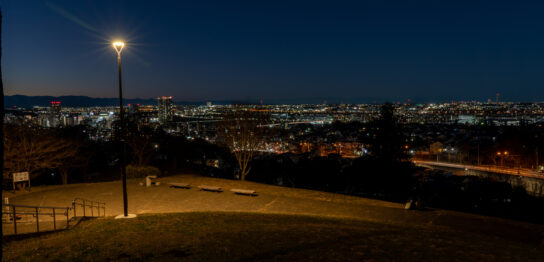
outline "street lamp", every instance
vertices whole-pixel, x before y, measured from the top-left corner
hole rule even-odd
[[[504,158],[504,157],[508,156],[508,151],[504,151],[502,154],[500,151],[496,153],[498,154],[496,155],[500,156],[500,164],[501,168],[503,166]]]
[[[120,112],[120,120],[118,129],[119,141],[122,142],[121,163],[122,182],[123,188],[123,195],[124,213],[115,218],[131,218],[136,216],[132,214],[128,215],[127,187],[126,189],[126,145],[124,139],[122,138],[124,129],[124,114],[122,92],[122,86],[121,63],[121,53],[125,46],[125,43],[121,41],[117,41],[112,43],[113,47],[117,53],[118,67],[119,90]]]

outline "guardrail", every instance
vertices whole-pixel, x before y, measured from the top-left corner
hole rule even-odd
[[[469,165],[457,163],[443,162],[439,162],[424,160],[418,160],[414,159],[413,162],[417,164],[421,164],[433,166],[437,166],[454,168],[468,170],[474,170],[492,173],[520,176],[536,178],[540,179],[544,179],[544,174],[540,173],[535,170],[524,168],[512,168],[499,166],[485,165]]]
[[[36,224],[36,232],[40,232],[40,215],[45,216],[51,216],[53,220],[53,230],[56,231],[57,229],[57,217],[58,213],[57,210],[63,210],[62,216],[66,216],[66,225],[65,229],[69,229],[69,213],[70,207],[39,206],[20,205],[14,204],[2,204],[2,214],[3,224],[12,221],[13,223],[13,234],[17,235],[18,231],[17,221],[21,219],[23,215],[31,215],[35,218]],[[41,212],[42,209],[51,210],[48,212]]]
[[[88,217],[86,211],[88,208],[86,207],[90,207],[91,214],[90,217],[94,217],[94,209],[96,208],[98,217],[103,216],[105,216],[105,203],[103,202],[93,201],[85,199],[79,198],[75,198],[72,202],[73,216],[76,217],[77,215],[77,211],[76,207],[78,206],[82,208],[83,216],[81,217]],[[100,212],[100,211],[102,208],[102,216]]]

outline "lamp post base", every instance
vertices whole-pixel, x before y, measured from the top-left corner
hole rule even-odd
[[[134,218],[137,216],[134,214],[129,214],[126,216],[123,214],[116,216],[115,219],[123,219]]]

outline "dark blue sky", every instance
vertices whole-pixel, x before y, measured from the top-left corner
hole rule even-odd
[[[6,94],[45,95],[87,95],[97,97],[113,97],[117,96],[116,57],[110,43],[112,39],[125,38],[129,44],[123,54],[124,92],[130,98],[144,98],[171,95],[177,100],[254,100],[263,99],[265,103],[286,99],[297,102],[338,99],[347,102],[363,102],[384,100],[405,101],[409,98],[416,101],[485,100],[500,92],[502,100],[543,101],[544,95],[544,3],[516,1],[306,1],[216,1],[55,1],[1,0],[4,17],[2,62]]]

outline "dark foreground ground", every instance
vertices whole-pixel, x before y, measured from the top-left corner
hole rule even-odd
[[[105,218],[84,221],[72,230],[53,233],[40,236],[20,239],[5,239],[3,247],[3,261],[226,261],[543,261],[544,249],[540,244],[445,227],[430,225],[368,221],[359,219],[311,216],[226,212],[188,212],[190,213],[147,214],[128,220]]]
[[[49,206],[69,206],[72,200],[77,197],[106,202],[106,218],[84,221],[71,230],[30,237],[4,237],[2,261],[146,261],[150,260],[161,261],[183,260],[194,261],[354,261],[544,261],[544,225],[436,209],[423,211],[405,210],[402,204],[302,189],[286,188],[255,183],[186,175],[161,178],[161,186],[147,188],[138,185],[141,179],[128,179],[129,213],[139,214],[134,220],[115,220],[111,217],[122,213],[121,182],[112,182],[33,187],[32,192],[2,193],[14,204]],[[257,197],[239,196],[229,191],[234,188],[253,189],[259,193]],[[199,191],[197,185],[222,186],[224,193]],[[190,189],[176,189],[167,187],[169,182],[185,182],[194,186]],[[21,231],[25,222],[32,231],[35,217],[21,218]],[[3,224],[4,233],[12,229],[11,224]],[[40,215],[40,221],[51,218]]]

